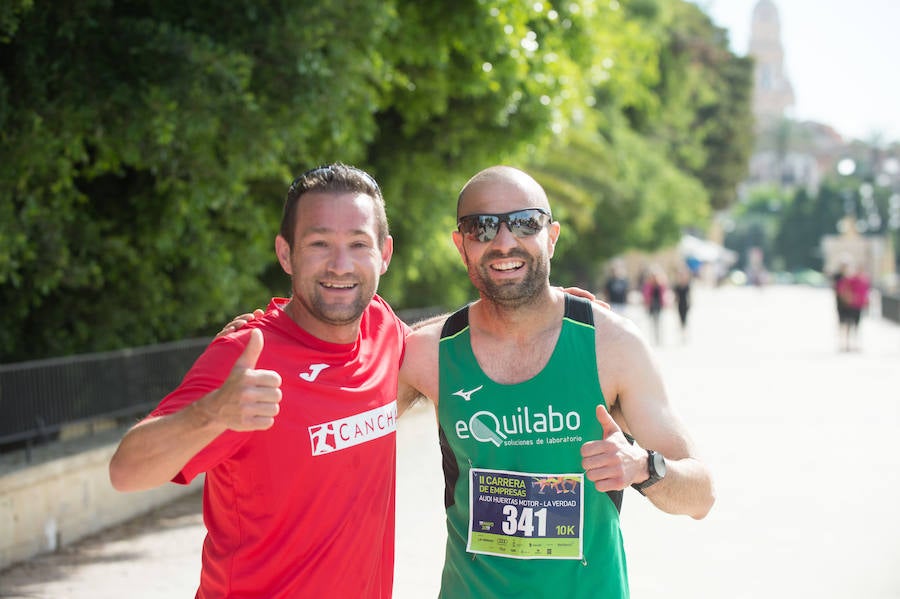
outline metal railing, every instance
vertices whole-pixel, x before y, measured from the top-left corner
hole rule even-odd
[[[0,366],[0,450],[55,440],[64,426],[100,419],[113,419],[140,416],[147,413],[168,393],[176,387],[192,364],[211,340],[204,338],[180,341],[138,348],[18,363]]]
[[[900,323],[900,294],[881,292],[881,316],[896,323]]]

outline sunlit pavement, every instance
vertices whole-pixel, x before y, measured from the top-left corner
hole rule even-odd
[[[758,598],[881,599],[900,598],[900,509],[900,460],[895,441],[900,424],[900,327],[877,317],[863,317],[860,352],[839,352],[833,297],[830,290],[804,287],[695,289],[687,340],[682,342],[673,310],[663,316],[662,340],[655,350],[672,399],[716,477],[718,501],[705,521],[662,514],[634,491],[627,491],[622,515],[632,592],[634,599]],[[196,498],[149,518],[112,531],[60,554],[39,558],[2,574],[0,597],[35,597],[81,599],[127,596],[131,599],[194,596],[203,531]],[[423,405],[399,421],[397,599],[436,597],[445,536],[442,512],[443,490],[433,412]],[[629,316],[650,334],[641,309],[634,306]]]

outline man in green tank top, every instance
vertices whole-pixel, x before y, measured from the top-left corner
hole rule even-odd
[[[552,220],[548,198],[538,182],[522,171],[501,165],[479,172],[463,187],[457,203],[458,229],[452,237],[480,298],[449,317],[430,321],[410,334],[400,377],[400,413],[422,394],[432,400],[437,410],[444,471],[448,538],[440,594],[442,598],[545,597],[625,598],[629,596],[626,566],[618,515],[623,490],[632,485],[662,511],[703,519],[715,502],[711,474],[697,457],[687,431],[673,409],[648,346],[633,323],[599,305],[570,296],[549,284],[550,263],[561,225]]]

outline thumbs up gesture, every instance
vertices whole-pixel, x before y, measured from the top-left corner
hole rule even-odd
[[[646,470],[646,453],[638,447],[633,446],[627,439],[621,429],[603,405],[597,405],[596,416],[603,429],[603,439],[585,442],[581,447],[582,465],[588,479],[593,482],[597,490],[603,492],[621,490],[629,486],[636,478],[641,469]]]
[[[253,329],[250,333],[248,344],[236,361],[228,377],[220,388],[204,398],[202,409],[214,420],[229,429],[239,431],[265,430],[272,426],[278,413],[282,394],[280,387],[282,380],[276,371],[256,369],[256,365],[264,346],[263,333],[258,329]]]

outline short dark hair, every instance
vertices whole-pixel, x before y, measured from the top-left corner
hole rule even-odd
[[[312,192],[337,193],[346,192],[355,192],[365,194],[371,197],[374,203],[377,228],[377,237],[379,248],[383,248],[386,239],[389,233],[384,200],[379,186],[373,177],[364,171],[356,167],[337,162],[308,170],[295,179],[290,185],[284,204],[280,233],[292,248],[298,202],[304,194]]]

